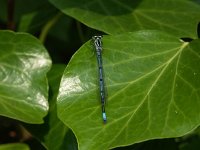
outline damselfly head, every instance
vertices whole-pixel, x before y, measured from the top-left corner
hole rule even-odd
[[[102,36],[93,36],[92,38],[95,46],[98,47],[102,47]]]
[[[92,39],[94,40],[98,39],[102,39],[103,36],[101,35],[95,35],[97,36],[93,36]]]

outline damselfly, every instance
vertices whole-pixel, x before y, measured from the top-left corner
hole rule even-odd
[[[97,60],[98,64],[99,76],[99,82],[100,90],[100,94],[102,109],[102,115],[104,123],[106,123],[107,119],[105,109],[105,91],[103,71],[102,56],[102,36],[94,36],[92,37],[94,46],[96,51]]]

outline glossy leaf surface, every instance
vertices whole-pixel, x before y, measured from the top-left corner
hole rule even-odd
[[[43,123],[43,117],[47,114],[48,110],[48,100],[47,102],[48,94],[48,88],[46,76],[47,71],[51,68],[51,61],[49,56],[46,50],[38,40],[32,36],[28,34],[20,33],[16,33],[9,31],[0,31],[0,109],[0,113],[1,115],[20,120],[25,122],[32,123]]]
[[[200,124],[200,114],[199,110],[200,104],[200,40],[195,40],[190,43],[184,42],[173,36],[159,31],[145,31],[103,37],[103,63],[107,97],[106,111],[108,119],[107,124],[103,124],[101,114],[101,109],[99,93],[97,60],[94,52],[89,42],[82,46],[77,53],[73,56],[66,69],[62,78],[58,96],[58,115],[61,120],[74,131],[79,143],[80,150],[99,150],[128,145],[146,140],[153,139],[182,136],[195,128]]]
[[[165,0],[112,0],[111,1],[105,0],[97,0],[93,1],[83,0],[50,0],[56,7],[66,14],[76,19],[90,27],[97,29],[106,33],[113,34],[130,31],[135,31],[143,29],[153,29],[165,31],[175,35],[179,37],[196,37],[196,27],[200,19],[200,5],[194,0],[177,0],[173,1]]]

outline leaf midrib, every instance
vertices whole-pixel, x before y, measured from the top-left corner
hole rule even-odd
[[[184,44],[180,47],[180,51],[179,49],[176,54],[163,65],[164,67],[161,71],[156,79],[151,86],[147,93],[144,97],[139,105],[134,112],[130,112],[133,113],[131,116],[120,130],[113,140],[112,139],[111,143],[120,135],[123,130],[124,132],[124,128],[125,130],[127,125],[128,127],[128,124],[132,118],[136,113],[139,109],[144,103],[146,99],[149,95],[152,90],[155,86],[158,81],[165,71],[171,62],[179,55],[180,55],[183,50],[189,43],[185,42],[187,43],[182,43]],[[127,113],[129,114],[125,116],[127,116],[131,113]],[[121,116],[120,120],[122,118]]]

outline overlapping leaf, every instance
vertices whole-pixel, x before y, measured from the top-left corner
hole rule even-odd
[[[59,86],[61,77],[65,68],[65,65],[64,65],[57,64],[52,66],[52,68],[48,74],[48,77],[50,89],[49,113],[47,117],[46,115],[44,124],[36,125],[29,125],[25,124],[25,127],[38,139],[39,139],[48,150],[60,150],[64,149],[71,150],[76,150],[77,148],[77,143],[75,138],[72,132],[59,120],[57,116],[56,101]],[[74,147],[72,148],[69,147]]]
[[[48,87],[46,78],[46,74],[49,69],[51,65],[51,61],[48,54],[45,49],[37,39],[30,35],[22,33],[16,33],[8,31],[1,31],[0,34],[0,115],[6,116],[26,122],[31,123],[41,123],[43,117],[47,114],[48,108],[48,104],[47,100],[48,94]]]
[[[60,150],[64,149],[71,150],[77,150],[77,143],[75,138],[74,135],[70,129],[66,126],[58,119],[57,114],[56,100],[60,83],[61,77],[63,73],[66,66],[64,65],[60,65],[56,64],[55,66],[54,64],[51,70],[48,74],[49,84],[51,89],[52,95],[50,103],[50,108],[49,119],[47,123],[49,124],[49,129],[48,134],[45,135],[44,142],[48,150]]]
[[[108,120],[107,124],[103,124],[101,116],[101,110],[98,85],[98,76],[97,61],[92,48],[88,43],[84,45],[80,49],[74,56],[68,65],[65,71],[62,79],[58,96],[58,114],[60,119],[73,130],[78,140],[80,150],[98,150],[107,149],[119,146],[127,145],[146,140],[157,138],[163,138],[181,136],[191,131],[200,124],[200,114],[199,110],[200,104],[200,68],[200,40],[195,40],[190,43],[183,42],[171,35],[157,31],[139,31],[139,32],[103,37],[103,61],[107,98],[107,102],[106,109]]]
[[[142,29],[157,29],[161,30],[166,31],[179,37],[196,37],[196,28],[197,24],[200,20],[200,5],[194,0],[176,0],[172,1],[166,0],[113,0],[110,1],[106,0],[95,0],[91,1],[85,0],[50,0],[55,6],[66,14],[75,18],[85,24],[91,27],[110,34],[113,34],[130,31],[136,31]]]

